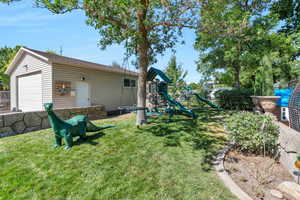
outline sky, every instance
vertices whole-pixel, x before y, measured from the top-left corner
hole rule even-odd
[[[72,57],[102,64],[111,65],[113,61],[122,65],[125,51],[122,46],[114,45],[102,50],[97,46],[100,36],[96,30],[85,23],[86,17],[82,11],[75,11],[62,15],[54,15],[46,9],[34,8],[32,4],[33,1],[23,0],[23,1],[10,4],[11,5],[0,4],[0,47],[6,46],[11,47],[18,45],[22,45],[34,49],[44,51],[48,49],[59,52],[61,46],[63,51],[64,56]],[[195,39],[195,33],[190,30],[185,30],[182,37],[186,40],[184,45],[179,44],[175,46],[177,60],[188,73],[186,80],[189,83],[199,81],[200,75],[196,70],[196,62],[198,58],[198,53],[193,47]],[[169,50],[162,56],[157,57],[158,62],[152,66],[160,69],[164,69],[173,53]],[[135,66],[126,66],[128,68],[135,71]]]

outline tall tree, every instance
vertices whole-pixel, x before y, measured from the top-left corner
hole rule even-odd
[[[155,61],[155,56],[164,52],[168,48],[172,48],[180,38],[181,33],[183,28],[196,28],[199,11],[198,0],[107,0],[84,0],[80,1],[76,0],[35,0],[36,6],[46,8],[54,13],[59,14],[69,12],[76,9],[82,9],[87,17],[87,24],[98,30],[101,36],[99,44],[104,48],[114,43],[119,44],[123,44],[127,51],[127,55],[133,55],[137,56],[139,72],[137,100],[137,107],[146,107],[146,78],[148,66]],[[145,111],[140,109],[137,114],[137,125],[141,125],[146,122]],[[11,2],[19,0],[0,0],[0,2]]]
[[[177,56],[173,55],[170,60],[165,70],[166,75],[172,80],[172,83],[170,85],[170,91],[171,95],[175,97],[179,97],[180,96],[180,92],[183,90],[186,85],[185,79],[187,75],[187,71],[185,71],[181,65],[177,63],[176,57]]]
[[[280,66],[285,66],[286,69],[281,71],[277,70],[277,76],[286,75],[284,76],[288,78],[284,78],[279,82],[285,82],[295,78],[295,76],[299,76],[300,74],[298,62],[299,62],[300,50],[299,46],[300,30],[300,0],[278,0],[274,1],[271,7],[271,14],[277,15],[281,23],[280,24],[278,32],[281,34],[283,33],[286,39],[284,37],[285,42],[280,44],[282,46],[298,46],[297,50],[290,48],[288,50],[291,56],[289,58],[285,55],[280,54],[280,56],[277,60],[282,61],[279,63],[284,63]]]
[[[22,46],[17,46],[13,48],[7,47],[0,48],[0,79],[1,85],[3,89],[9,89],[9,76],[5,74],[5,72],[8,66],[17,52],[21,47]]]
[[[264,87],[270,88],[271,82],[288,82],[297,76],[295,72],[295,68],[300,45],[299,40],[299,33],[295,33],[287,34],[283,32],[277,32],[280,22],[280,17],[269,10],[274,1],[258,1],[228,0],[224,1],[218,0],[203,2],[201,13],[201,24],[204,28],[199,31],[196,46],[200,51],[200,57],[198,67],[198,71],[204,75],[203,78],[211,76],[219,83],[238,88],[242,86],[249,89],[254,89],[258,91],[258,83],[263,80]],[[270,79],[261,78],[272,66],[272,72],[268,75]],[[270,94],[271,89],[264,89],[259,91]],[[266,64],[266,57],[270,58],[270,65]]]
[[[203,1],[201,5],[201,24],[202,28],[198,33],[198,37],[196,43],[196,47],[200,52],[200,60],[198,70],[203,72],[202,67],[206,73],[222,69],[224,73],[229,71],[233,74],[235,82],[235,87],[239,89],[241,85],[241,72],[245,63],[258,63],[257,58],[249,55],[251,49],[257,49],[259,43],[257,43],[255,47],[252,42],[271,29],[274,25],[271,20],[266,20],[266,17],[263,17],[263,13],[269,0],[254,0],[250,1],[238,0],[211,0],[207,1]]]

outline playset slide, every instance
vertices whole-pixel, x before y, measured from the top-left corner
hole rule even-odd
[[[193,93],[193,94],[197,99],[197,100],[205,103],[211,107],[216,109],[220,109],[221,108],[217,105],[208,100],[203,97],[202,97],[198,94],[197,93]]]
[[[161,93],[161,94],[170,105],[178,108],[180,112],[181,112],[186,114],[194,119],[196,118],[196,116],[194,112],[193,111],[186,108],[179,102],[172,98],[169,94],[164,91],[159,92]]]

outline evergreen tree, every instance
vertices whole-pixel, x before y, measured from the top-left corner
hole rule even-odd
[[[170,94],[176,98],[180,96],[182,92],[185,88],[186,86],[186,82],[183,80],[185,79],[187,75],[187,71],[185,71],[181,65],[177,63],[176,57],[177,56],[173,55],[170,60],[165,70],[166,75],[170,78],[172,82],[169,86],[170,86],[169,89]]]

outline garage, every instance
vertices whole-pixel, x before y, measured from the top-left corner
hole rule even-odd
[[[24,112],[42,110],[42,74],[40,73],[35,73],[37,74],[32,74],[18,77],[18,109]]]
[[[40,111],[44,110],[43,103],[53,103],[54,109],[61,109],[79,107],[88,107],[92,105],[104,105],[106,110],[113,111],[117,110],[119,106],[126,105],[136,105],[136,98],[137,88],[135,84],[138,78],[138,73],[130,70],[108,66],[77,59],[44,52],[32,49],[22,47],[15,56],[5,72],[10,78],[10,111],[21,111],[25,112],[32,111]],[[124,79],[131,81],[129,86],[124,83]],[[122,95],[122,101],[119,100]]]

